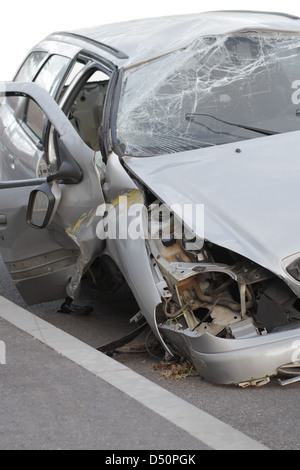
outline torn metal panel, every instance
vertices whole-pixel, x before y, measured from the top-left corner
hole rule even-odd
[[[178,347],[195,365],[200,375],[211,382],[221,384],[235,384],[243,382],[248,382],[250,378],[255,379],[260,379],[277,375],[280,364],[285,364],[289,361],[295,350],[295,343],[300,339],[300,330],[296,330],[274,333],[262,336],[257,335],[246,339],[229,339],[219,338],[207,333],[200,336],[189,330],[182,330],[175,325],[169,324],[165,324],[160,327],[161,332],[167,340]]]
[[[82,277],[96,257],[101,254],[104,248],[104,242],[98,239],[95,235],[97,226],[99,222],[99,218],[97,214],[97,208],[86,213],[82,214],[73,227],[68,226],[65,229],[66,234],[73,240],[80,249],[80,253],[74,266],[73,274],[66,291],[68,296],[74,299],[79,297],[80,293],[80,285]]]
[[[78,256],[78,252],[75,250],[68,250],[62,249],[50,253],[46,255],[38,256],[20,261],[16,261],[13,263],[5,263],[15,283],[24,280],[48,274],[51,272],[59,270],[73,265]]]
[[[168,347],[165,343],[158,329],[157,320],[157,313],[161,305],[161,286],[162,278],[157,276],[149,259],[149,254],[145,242],[146,234],[135,239],[123,233],[124,237],[116,236],[108,237],[106,241],[105,254],[109,255],[115,262],[121,271],[129,286],[143,314],[151,328],[170,354],[172,354]],[[142,194],[122,166],[118,157],[113,153],[108,159],[106,179],[106,183],[104,186],[104,194],[109,200],[116,213],[116,233],[120,234],[125,227],[120,225],[125,221],[121,218],[126,210],[127,223],[125,228],[127,231],[130,225],[140,221],[139,214],[130,215],[128,209],[132,204],[145,202]],[[123,196],[127,196],[125,209],[120,202]],[[143,225],[140,230],[143,232],[145,227]],[[111,215],[108,211],[108,217]]]

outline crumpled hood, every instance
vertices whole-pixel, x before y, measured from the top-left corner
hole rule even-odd
[[[183,204],[204,204],[204,233],[205,239],[243,255],[281,276],[286,275],[281,266],[281,260],[300,251],[300,131],[258,138],[245,141],[156,157],[143,158],[125,157],[124,160],[129,169],[153,191],[161,201],[170,206],[176,203]]]

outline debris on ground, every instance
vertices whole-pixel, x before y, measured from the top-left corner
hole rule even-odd
[[[183,357],[177,358],[172,357],[172,359],[166,357],[163,359],[156,363],[152,364],[152,371],[161,371],[163,379],[174,380],[182,380],[192,376],[198,376],[198,373],[192,364],[188,360]],[[115,350],[114,352],[118,354],[133,354],[148,353],[155,357],[157,350],[161,353],[161,346],[157,343],[152,343],[148,344],[142,343],[135,343]]]
[[[174,361],[164,360],[152,365],[152,370],[155,371],[162,370],[162,377],[166,379],[177,380],[182,380],[188,377],[193,376],[198,376],[198,373],[192,364],[187,360],[182,357],[179,361]]]

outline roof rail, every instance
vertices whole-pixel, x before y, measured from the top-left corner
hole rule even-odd
[[[247,13],[252,14],[250,13],[261,14],[266,14],[280,16],[295,20],[299,20],[300,18],[300,17],[294,15],[278,12],[259,11],[245,10],[220,10],[218,11],[213,11],[216,13],[220,12],[225,13]]]
[[[82,40],[102,49],[119,59],[129,59],[128,55],[121,51],[113,47],[88,37],[75,33],[66,32],[62,31],[64,32],[57,32],[53,34],[55,34],[70,37],[76,39]]]

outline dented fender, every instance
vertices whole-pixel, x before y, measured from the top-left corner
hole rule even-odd
[[[142,237],[135,239],[127,236],[123,238],[117,236],[115,237],[108,237],[106,241],[106,247],[104,253],[112,258],[122,273],[134,296],[139,306],[141,311],[152,330],[168,352],[172,354],[162,337],[158,328],[156,316],[162,301],[151,266],[146,244],[146,237]],[[103,188],[105,198],[116,211],[116,234],[124,232],[124,226],[120,231],[120,222],[122,218],[124,207],[120,201],[122,201],[122,196],[126,196],[127,228],[129,230],[130,225],[139,222],[139,214],[131,214],[129,209],[131,205],[138,203],[144,204],[144,196],[135,183],[124,169],[117,155],[113,154],[109,157],[107,165],[106,182]],[[100,223],[102,229],[103,219]]]

